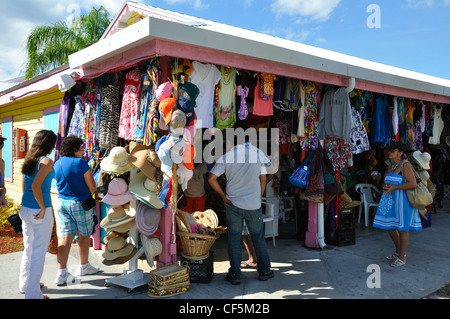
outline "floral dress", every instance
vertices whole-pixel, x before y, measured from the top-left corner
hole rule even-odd
[[[305,131],[305,135],[300,138],[300,144],[302,149],[316,150],[319,144],[318,127],[318,110],[317,106],[319,103],[318,98],[319,100],[320,93],[313,83],[309,82],[306,88],[305,100],[304,121]]]
[[[137,115],[139,107],[140,101],[140,94],[142,78],[138,68],[135,68],[127,73],[126,78],[121,110],[119,122],[119,137],[123,138],[127,140],[134,140],[137,120]]]

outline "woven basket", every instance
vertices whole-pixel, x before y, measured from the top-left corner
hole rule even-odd
[[[181,242],[183,246],[183,255],[187,258],[208,258],[210,249],[215,241],[219,236],[201,234],[185,232],[177,232],[177,235],[179,235]]]
[[[189,290],[190,286],[190,281],[187,281],[183,282],[174,284],[159,286],[154,283],[156,282],[152,282],[148,283],[149,291],[147,294],[148,296],[153,297],[168,297],[177,295],[181,293],[186,292]]]
[[[189,268],[184,266],[174,265],[171,265],[164,267],[150,271],[150,275],[155,285],[160,286],[164,286],[184,282],[189,280]]]

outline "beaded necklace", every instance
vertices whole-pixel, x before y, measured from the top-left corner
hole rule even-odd
[[[403,159],[402,159],[394,166],[393,167],[391,172],[393,173],[400,163],[400,161],[401,163]]]

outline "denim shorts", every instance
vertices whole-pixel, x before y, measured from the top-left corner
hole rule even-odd
[[[57,203],[56,211],[59,217],[59,224],[61,232],[61,235],[76,235],[77,233],[82,236],[90,236],[93,232],[94,223],[93,216],[93,209],[86,211],[81,207],[82,201],[77,201],[58,198]]]

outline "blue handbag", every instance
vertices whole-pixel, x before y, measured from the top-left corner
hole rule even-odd
[[[311,154],[311,152],[306,159],[303,162],[294,172],[289,178],[290,183],[295,186],[299,188],[305,188],[307,183],[308,175],[309,177],[311,167],[311,163],[314,162],[315,156],[314,156],[312,161],[309,161]]]

